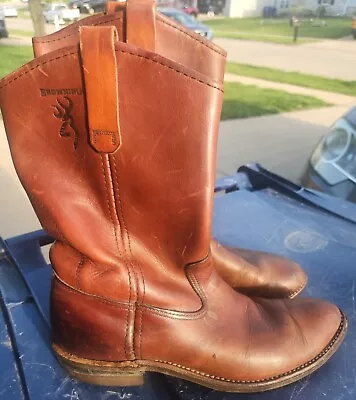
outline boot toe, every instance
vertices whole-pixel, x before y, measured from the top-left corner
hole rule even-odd
[[[347,326],[346,318],[339,308],[325,301],[306,298],[307,299],[283,300],[255,299],[255,305],[249,304],[249,321],[248,358],[244,362],[250,367],[244,370],[243,379],[250,381],[255,381],[257,385],[276,387],[284,385],[287,381],[293,382],[311,373],[320,367],[332,356],[339,346],[346,332]]]
[[[293,261],[279,256],[273,255],[268,254],[266,262],[269,262],[269,265],[273,265],[273,277],[271,277],[271,281],[275,285],[272,293],[279,293],[281,297],[288,297],[292,299],[302,292],[306,285],[308,280],[307,276],[305,272],[300,265]]]
[[[308,362],[312,359],[322,357],[335,346],[341,337],[341,334],[347,329],[347,321],[345,316],[341,310],[335,305],[325,301],[306,298],[304,299],[296,299],[286,302],[288,311],[298,333],[295,339],[303,342],[303,347],[306,351],[304,362]]]
[[[254,271],[257,275],[256,279],[252,280],[250,275],[250,281],[255,283],[244,290],[244,288],[237,288],[247,295],[252,295],[269,298],[293,298],[300,294],[307,284],[308,279],[306,274],[299,264],[282,256],[262,252],[247,250],[239,250],[239,254],[249,265],[249,271]],[[258,267],[253,270],[252,266]]]

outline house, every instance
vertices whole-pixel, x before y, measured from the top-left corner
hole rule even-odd
[[[242,18],[240,17],[257,17],[262,16],[264,7],[275,7],[278,13],[289,9],[292,7],[304,8],[315,13],[320,5],[325,5],[328,15],[336,16],[337,15],[351,15],[356,12],[356,0],[226,0],[224,11],[225,16]]]
[[[276,7],[277,11],[280,10],[287,9],[291,7],[291,0],[226,0],[224,11],[225,16],[241,18],[242,17],[254,17],[263,15],[263,9],[266,7]]]
[[[352,15],[356,10],[356,0],[294,0],[294,3],[299,6],[303,7],[314,12],[315,12],[317,8],[321,5],[325,5],[328,11],[328,14],[336,16],[337,15]]]

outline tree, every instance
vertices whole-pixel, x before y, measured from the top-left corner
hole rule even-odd
[[[44,17],[42,13],[43,9],[41,0],[29,0],[29,7],[31,18],[33,23],[34,31],[35,36],[42,36],[46,34],[45,29]]]

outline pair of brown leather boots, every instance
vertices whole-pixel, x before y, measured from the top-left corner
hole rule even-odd
[[[128,0],[125,5],[109,4],[108,14],[88,17],[46,37],[33,39],[35,59],[0,81],[0,103],[13,160],[20,179],[44,228],[56,238],[50,254],[54,272],[51,306],[52,315],[53,347],[61,363],[74,377],[90,383],[109,385],[141,385],[145,371],[155,371],[189,380],[214,389],[235,392],[256,392],[276,388],[298,380],[316,370],[334,354],[346,334],[347,318],[336,306],[323,301],[306,298],[289,300],[305,288],[306,277],[301,268],[292,262],[273,255],[223,247],[211,239],[211,229],[217,134],[223,94],[223,79],[226,53],[218,47],[159,14],[150,0]]]

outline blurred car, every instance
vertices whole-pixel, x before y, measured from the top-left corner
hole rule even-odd
[[[17,17],[18,15],[17,9],[15,7],[11,6],[2,6],[4,7],[0,7],[0,8],[3,12],[5,17]]]
[[[352,34],[354,39],[356,39],[356,17],[355,15],[352,19]]]
[[[55,22],[58,17],[58,23],[63,24],[67,21],[75,21],[80,18],[80,14],[79,9],[75,8],[69,8],[67,4],[63,3],[50,3],[46,5],[46,6],[43,12],[44,17],[46,22],[49,23]]]
[[[72,8],[78,8],[81,14],[82,13],[88,13],[92,15],[96,12],[104,12],[106,9],[106,0],[71,0],[69,3],[69,7]]]
[[[189,29],[193,31],[210,40],[212,40],[213,36],[212,30],[210,28],[184,12],[174,8],[169,8],[159,7],[157,10],[169,18]]]
[[[347,113],[334,123],[329,132],[318,144],[312,154],[305,172],[302,177],[301,181],[303,186],[319,190],[350,201],[356,202],[356,107],[352,107]]]
[[[8,32],[6,28],[5,17],[4,13],[0,8],[0,38],[7,38],[8,36]]]
[[[197,18],[199,13],[199,9],[194,7],[187,6],[183,6],[185,7],[182,7],[182,11],[191,16],[195,18]]]

